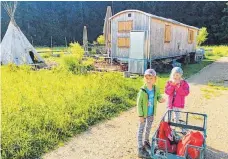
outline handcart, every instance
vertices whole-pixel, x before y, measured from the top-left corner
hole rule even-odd
[[[203,137],[203,143],[201,147],[197,146],[190,145],[188,144],[185,152],[183,156],[178,156],[177,154],[168,152],[167,147],[166,140],[165,140],[158,138],[159,127],[158,129],[157,129],[152,138],[151,147],[151,158],[156,159],[191,159],[188,154],[188,148],[197,149],[195,150],[199,152],[199,156],[198,159],[205,159],[206,143],[207,131],[206,133],[207,123],[207,115],[205,114],[196,113],[192,112],[186,112],[180,111],[168,110],[164,115],[160,123],[165,121],[166,123],[167,121],[177,141],[178,140],[179,140],[190,131],[197,131],[201,133]],[[175,112],[179,112],[181,116],[182,120],[179,120],[179,122],[175,122],[173,117]],[[166,149],[159,149],[158,142],[164,142],[165,148]],[[193,124],[192,124],[191,120],[196,120],[199,125],[200,123],[200,126]],[[185,120],[182,119],[185,118]]]

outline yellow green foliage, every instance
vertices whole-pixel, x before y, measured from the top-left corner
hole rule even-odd
[[[207,40],[208,32],[207,33],[207,28],[206,27],[202,27],[199,31],[199,33],[197,37],[197,45],[199,45],[199,46]]]
[[[209,56],[217,56],[219,57],[228,56],[228,46],[226,45],[220,45],[218,46],[203,46],[204,50],[205,49],[209,51],[206,51],[206,55]]]
[[[68,71],[63,67],[58,67],[51,70],[45,70],[33,71],[27,67],[20,67],[13,65],[1,66],[2,76],[2,95],[1,99],[2,113],[2,118],[1,129],[2,135],[1,146],[3,159],[26,158],[37,158],[52,148],[63,142],[68,138],[88,128],[88,126],[92,125],[103,119],[107,119],[135,105],[135,99],[138,89],[142,83],[141,80],[124,79],[121,73],[90,73],[86,75],[75,75]],[[93,61],[90,59],[87,62],[89,66]]]
[[[81,62],[84,54],[84,50],[82,46],[77,42],[75,43],[70,43],[70,45],[68,49],[69,49],[69,53],[70,52],[76,57],[77,61]]]
[[[104,35],[100,35],[97,39],[98,44],[105,44],[105,40]]]

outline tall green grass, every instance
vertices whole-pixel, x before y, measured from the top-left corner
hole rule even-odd
[[[125,110],[135,105],[135,99],[138,89],[142,83],[140,79],[133,80],[131,79],[124,79],[120,73],[95,73],[84,75],[75,75],[63,69],[57,68],[51,71],[44,70],[36,71],[31,71],[25,67],[15,68],[15,66],[1,67],[2,75],[2,146],[2,158],[35,158],[46,152],[75,134],[87,129],[89,126],[94,124],[103,119],[108,119]]]
[[[220,45],[216,46],[204,46],[202,47],[206,50],[205,55],[208,56],[214,56],[221,57],[228,56],[228,45]]]

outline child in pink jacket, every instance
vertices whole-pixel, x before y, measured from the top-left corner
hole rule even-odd
[[[173,110],[179,111],[180,110],[184,108],[185,104],[185,98],[189,93],[189,87],[188,82],[182,79],[183,71],[180,67],[174,67],[171,72],[170,76],[170,80],[166,82],[165,92],[168,96],[168,109]],[[179,112],[175,112],[175,117],[176,123],[178,123],[180,118],[180,114]]]

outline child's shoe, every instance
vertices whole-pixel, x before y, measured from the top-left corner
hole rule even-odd
[[[140,148],[138,150],[138,156],[139,158],[143,158],[150,159],[150,155],[149,154],[144,147]]]
[[[150,141],[144,141],[144,145],[145,149],[151,151],[151,146],[149,142]]]

